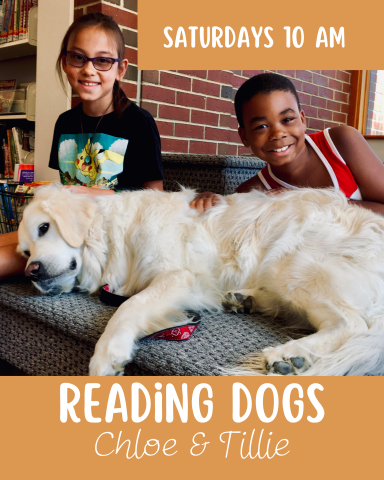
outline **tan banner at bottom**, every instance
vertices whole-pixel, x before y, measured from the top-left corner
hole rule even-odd
[[[74,377],[46,378],[1,377],[1,477],[5,479],[101,479],[113,477],[126,478],[171,478],[194,479],[236,478],[240,476],[275,478],[280,474],[289,479],[380,478],[384,422],[382,399],[384,379],[371,377],[341,378],[312,377],[307,379],[266,377],[163,377],[83,378]]]

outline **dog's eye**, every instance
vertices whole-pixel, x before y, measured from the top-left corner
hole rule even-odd
[[[30,257],[30,251],[27,251],[27,250],[23,252],[25,256]]]
[[[39,232],[38,235],[40,237],[42,236],[48,231],[49,227],[49,223],[44,223],[40,225],[39,224],[38,231]]]

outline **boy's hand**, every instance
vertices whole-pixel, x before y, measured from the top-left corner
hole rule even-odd
[[[222,196],[211,192],[204,192],[197,195],[191,203],[190,201],[190,207],[197,210],[199,213],[203,213],[205,211],[209,209],[213,206],[220,204],[224,200]]]

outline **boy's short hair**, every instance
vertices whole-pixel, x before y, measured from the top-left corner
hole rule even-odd
[[[244,127],[242,111],[243,111],[243,105],[250,100],[254,96],[259,93],[264,94],[269,94],[275,91],[282,91],[291,92],[295,97],[300,111],[301,107],[298,95],[294,85],[289,79],[281,75],[273,73],[262,73],[251,78],[242,84],[235,96],[235,109],[238,122],[240,127]]]

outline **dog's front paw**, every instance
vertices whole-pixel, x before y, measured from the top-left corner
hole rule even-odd
[[[131,361],[135,349],[135,345],[133,339],[120,333],[108,338],[105,334],[100,338],[96,346],[94,354],[90,361],[89,372],[91,376],[110,376],[123,375],[125,366]]]
[[[265,373],[272,375],[299,375],[309,369],[312,365],[312,360],[309,353],[295,345],[295,340],[284,345],[280,345],[276,347],[269,347],[263,350],[261,357],[263,359],[260,363],[264,364]]]

